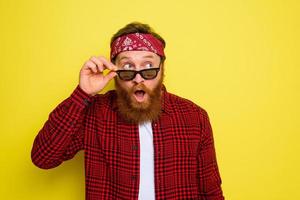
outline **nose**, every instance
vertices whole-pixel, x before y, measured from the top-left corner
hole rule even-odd
[[[140,74],[136,74],[135,78],[133,80],[134,82],[139,83],[143,82],[144,80],[141,76]]]

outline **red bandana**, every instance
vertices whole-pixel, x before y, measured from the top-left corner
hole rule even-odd
[[[129,34],[118,37],[112,44],[111,46],[111,50],[110,57],[112,61],[119,53],[126,51],[149,51],[158,54],[158,55],[163,57],[165,56],[164,51],[163,43],[151,34],[137,33],[131,33],[133,34]]]

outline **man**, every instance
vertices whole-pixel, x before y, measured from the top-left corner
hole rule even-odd
[[[167,92],[163,84],[165,56],[164,52],[165,40],[151,29],[148,25],[139,23],[131,23],[121,29],[112,37],[110,61],[102,57],[91,57],[83,66],[80,72],[79,84],[70,96],[53,110],[44,126],[40,131],[34,142],[31,155],[33,163],[39,167],[45,169],[53,168],[59,165],[64,161],[70,159],[80,150],[85,150],[86,199],[90,200],[101,199],[184,199],[223,200],[221,182],[215,154],[212,131],[207,113],[205,110],[188,100],[179,97]],[[105,94],[97,94],[114,78],[116,90],[110,91]],[[103,70],[110,71],[104,74]]]

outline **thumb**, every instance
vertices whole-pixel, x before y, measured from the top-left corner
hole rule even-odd
[[[104,78],[106,82],[107,80],[107,82],[114,78],[117,74],[116,72],[112,71],[110,71]]]

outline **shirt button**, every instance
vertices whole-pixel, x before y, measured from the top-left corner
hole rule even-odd
[[[84,99],[84,103],[87,107],[89,104],[90,103],[88,99]]]
[[[132,146],[132,150],[138,150],[138,146],[134,145]]]
[[[134,182],[137,178],[137,177],[133,175],[132,177],[131,175],[131,178]]]

